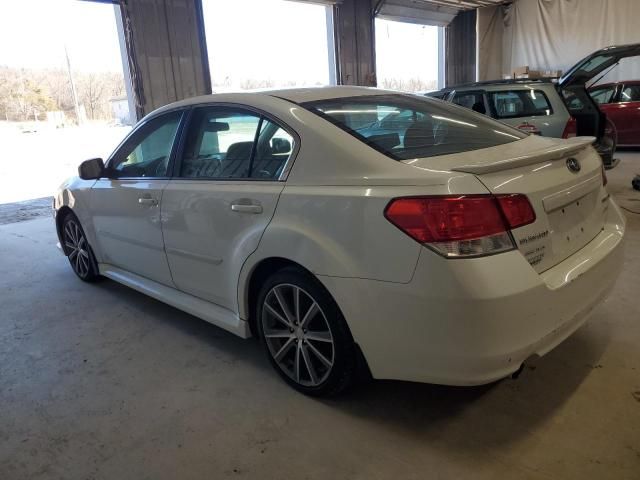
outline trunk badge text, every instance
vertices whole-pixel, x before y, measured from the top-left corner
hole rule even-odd
[[[571,157],[566,160],[566,164],[568,169],[572,172],[576,173],[580,171],[581,169],[580,163],[579,163],[577,159]]]

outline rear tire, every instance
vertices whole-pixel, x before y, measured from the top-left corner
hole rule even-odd
[[[95,282],[101,278],[98,271],[97,262],[80,223],[77,217],[72,213],[68,213],[64,218],[62,222],[61,234],[63,247],[74,273],[82,280],[86,282]]]
[[[321,283],[309,274],[298,268],[287,267],[269,277],[261,288],[256,305],[256,323],[261,341],[271,364],[286,382],[297,390],[307,395],[318,396],[331,396],[342,392],[352,385],[356,377],[358,361],[356,347],[347,325],[336,303]]]

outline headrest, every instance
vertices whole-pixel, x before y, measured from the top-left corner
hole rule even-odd
[[[251,151],[253,146],[253,141],[248,141],[246,142],[238,142],[230,145],[227,151],[226,156],[226,160],[240,160],[249,159],[251,155]]]
[[[428,120],[423,120],[418,122],[414,122],[405,132],[404,143],[404,148],[414,148],[429,147],[434,145],[433,124]]]

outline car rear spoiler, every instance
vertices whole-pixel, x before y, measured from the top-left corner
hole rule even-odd
[[[596,141],[596,137],[586,136],[581,137],[576,137],[562,141],[556,146],[533,150],[524,155],[489,162],[456,166],[450,169],[454,171],[476,174],[483,174],[525,166],[542,162],[558,160],[577,153]]]

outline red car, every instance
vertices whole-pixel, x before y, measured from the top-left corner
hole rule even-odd
[[[618,146],[640,146],[640,80],[626,81],[598,85],[589,89],[590,94],[601,110],[606,116],[616,126]]]

